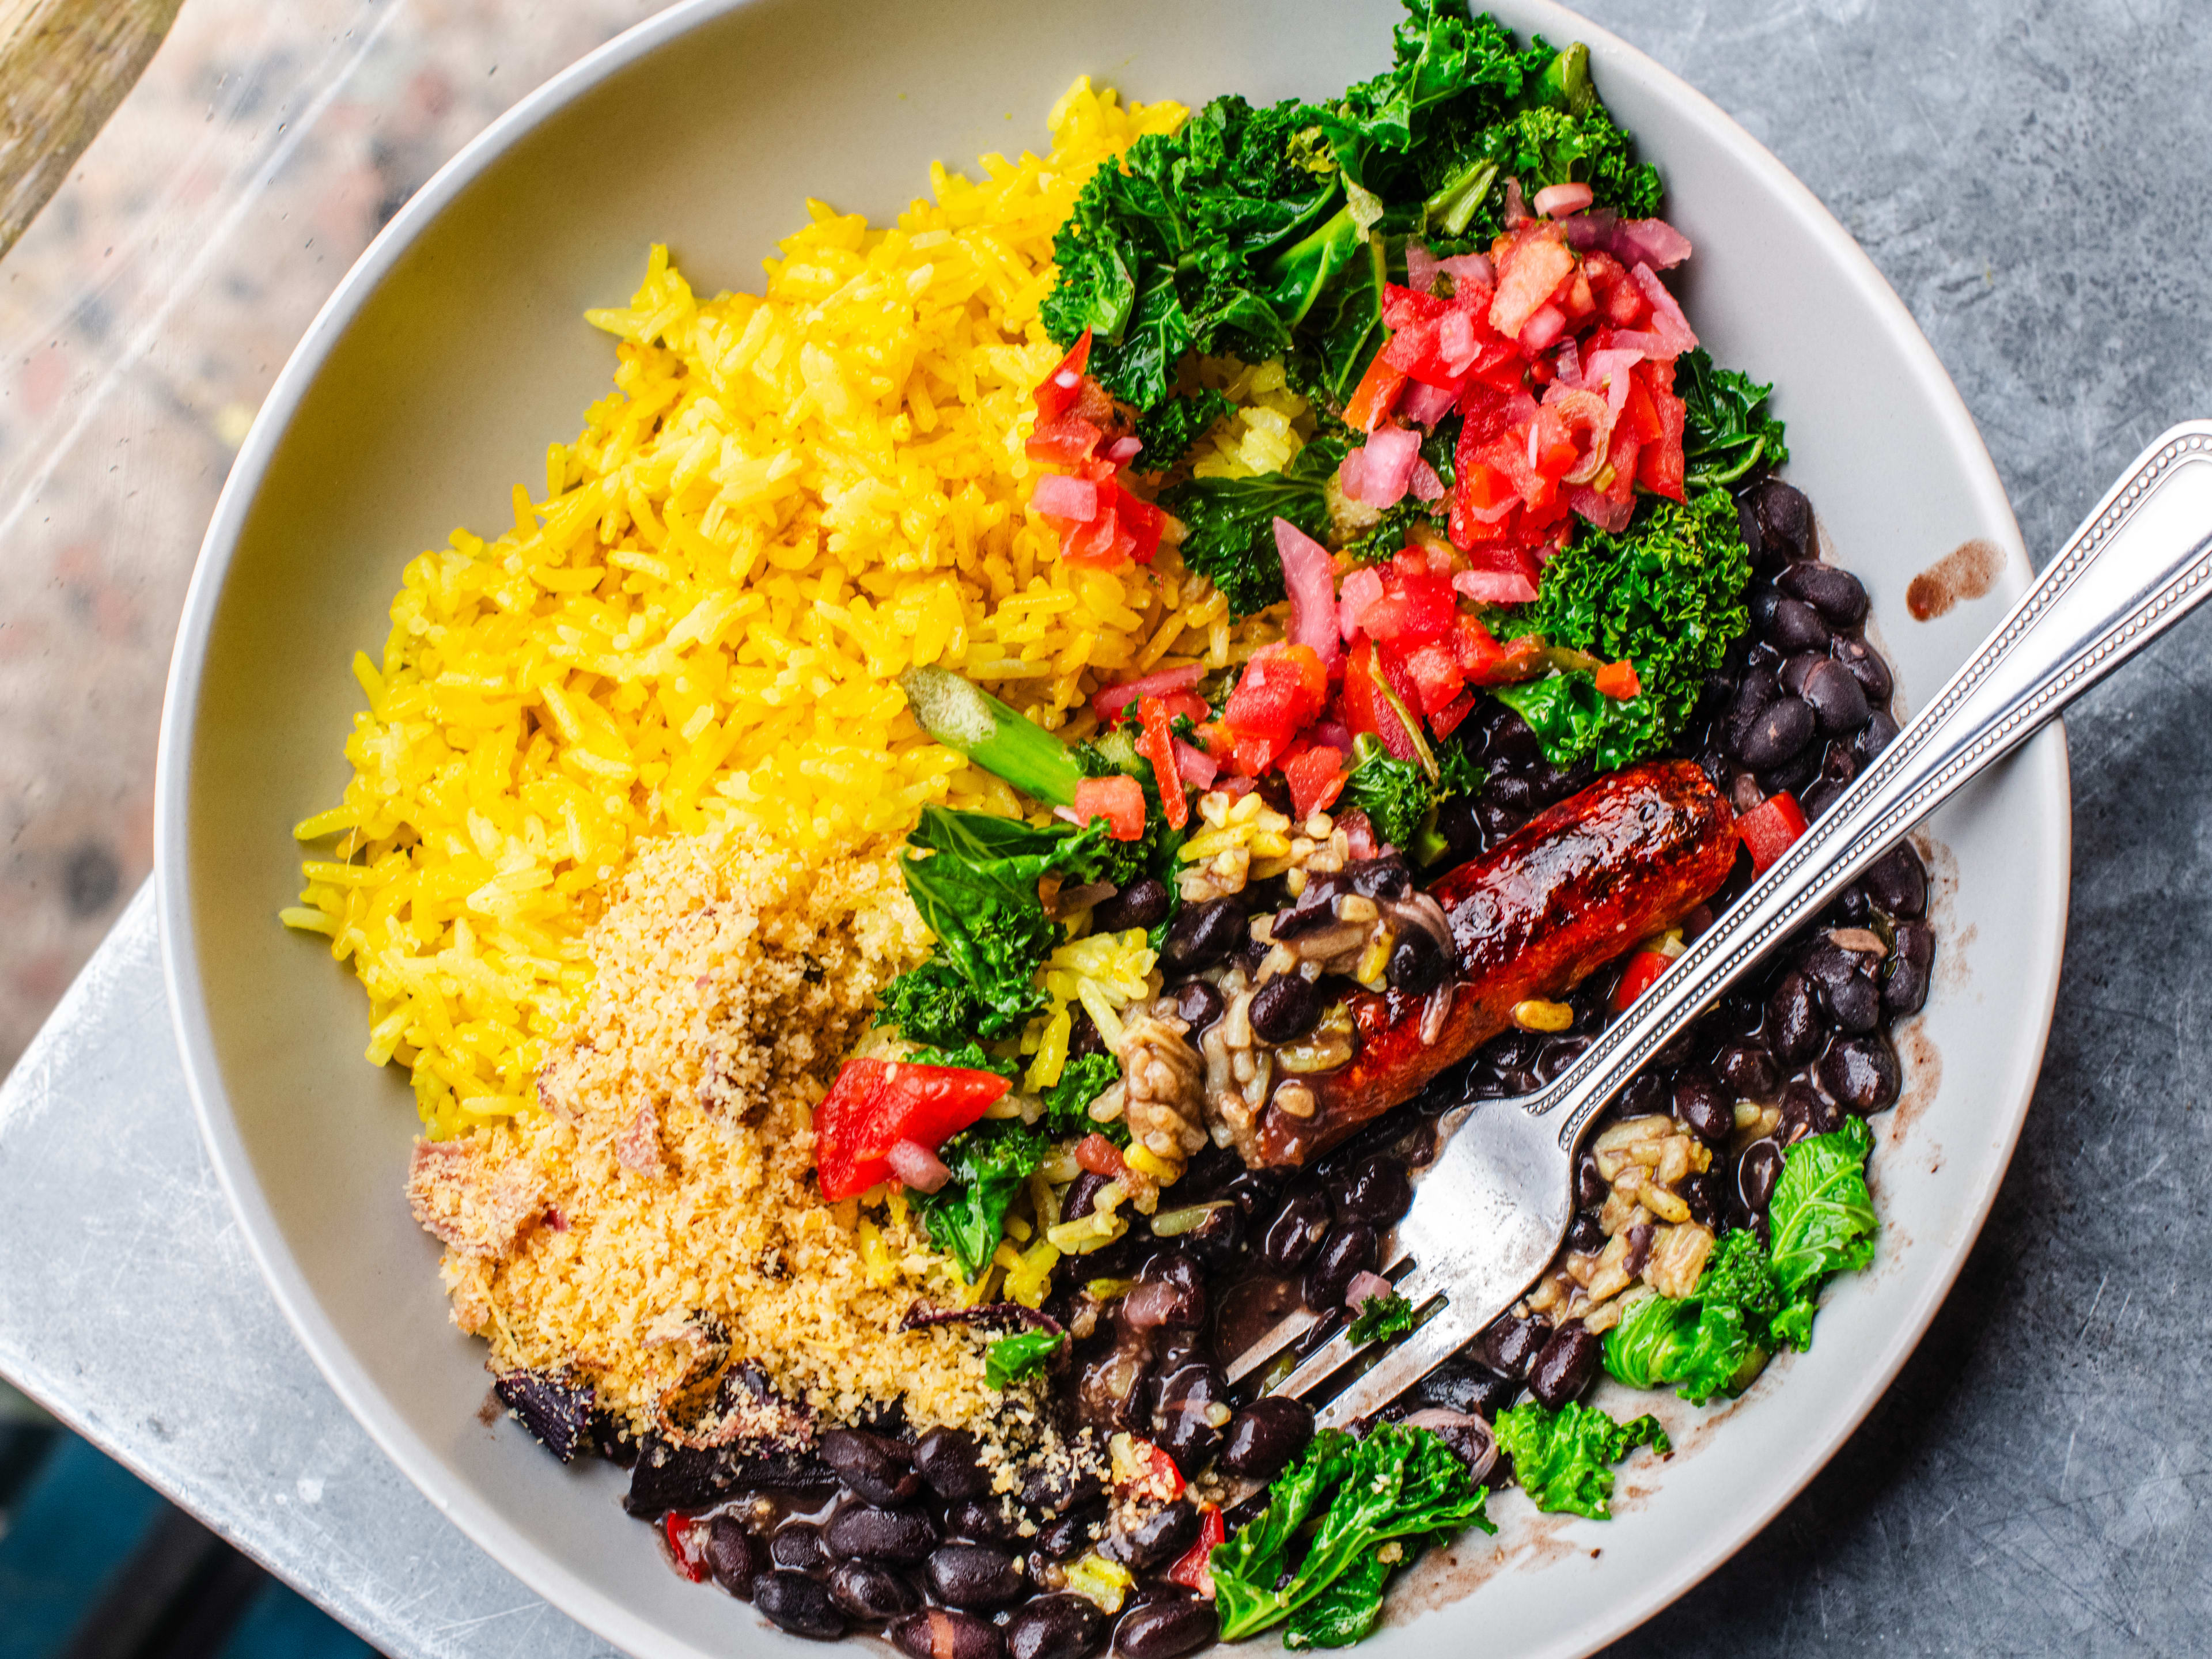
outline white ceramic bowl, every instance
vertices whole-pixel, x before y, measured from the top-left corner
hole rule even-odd
[[[343,283],[280,377],[222,494],[186,606],[166,711],[158,792],[159,894],[174,1016],[210,1149],[276,1297],[331,1384],[399,1467],[480,1546],[566,1612],[637,1655],[698,1656],[795,1645],[730,1598],[679,1581],[651,1534],[617,1508],[623,1477],[603,1463],[563,1470],[510,1423],[484,1427],[483,1350],[447,1323],[432,1243],[409,1218],[401,1182],[415,1114],[403,1079],[362,1063],[362,998],[345,972],[274,919],[297,884],[289,824],[336,798],[347,774],[340,747],[359,701],[347,659],[380,640],[404,562],[458,525],[502,523],[509,489],[607,389],[614,353],[580,314],[629,295],[651,240],[666,240],[702,291],[757,283],[758,262],[815,195],[883,220],[923,189],[931,157],[962,168],[982,151],[1042,145],[1044,112],[1079,72],[1146,98],[1326,94],[1384,65],[1395,8],[1386,0],[1124,0],[1110,7],[987,0],[810,4],[802,0],[696,0],[630,32],[528,98],[462,154],[399,214]],[[1376,1659],[1420,1652],[1581,1655],[1637,1623],[1722,1561],[1809,1479],[1869,1407],[1923,1331],[1984,1220],[2026,1109],[2050,1018],[2063,930],[2069,839],[2063,744],[2048,732],[1935,823],[1943,927],[1936,992],[1906,1050],[1908,1102],[1880,1122],[1881,1259],[1831,1291],[1814,1347],[1723,1412],[1661,1407],[1684,1450],[1662,1468],[1640,1457],[1610,1524],[1533,1516],[1517,1495],[1498,1503],[1503,1534],[1430,1559],[1370,1648]],[[1864,578],[1907,700],[1925,700],[2029,579],[2016,528],[1977,433],[1931,350],[1873,266],[1814,198],[1718,109],[1633,51],[1540,0],[1498,0],[1516,28],[1589,42],[1602,94],[1667,173],[1670,217],[1696,244],[1683,298],[1718,358],[1778,381],[1795,455],[1788,475],[1812,496],[1835,556]],[[1902,594],[1911,574],[1976,536],[2005,553],[1995,592],[1929,625],[1905,620]]]

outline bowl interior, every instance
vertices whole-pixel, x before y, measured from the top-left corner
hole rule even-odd
[[[187,610],[165,729],[159,828],[163,920],[179,1028],[213,1153],[278,1297],[332,1383],[406,1472],[480,1543],[562,1608],[637,1653],[700,1654],[786,1642],[738,1603],[679,1582],[647,1530],[617,1509],[622,1478],[604,1465],[563,1471],[509,1423],[484,1427],[483,1350],[447,1322],[432,1241],[410,1220],[401,1184],[415,1118],[404,1079],[362,1062],[363,1000],[346,972],[273,919],[298,883],[289,824],[335,799],[347,776],[341,744],[362,699],[346,666],[355,648],[379,649],[403,564],[459,525],[501,525],[510,489],[609,388],[614,351],[580,313],[628,298],[651,241],[664,240],[701,291],[757,283],[757,263],[816,196],[883,221],[926,187],[928,160],[968,169],[981,152],[1043,147],[1043,112],[1079,73],[1142,97],[1314,95],[1383,66],[1395,9],[1385,1],[1042,7],[1025,0],[916,0],[877,4],[759,1],[678,7],[529,99],[410,204],[349,277],[278,384],[223,495]],[[1474,1638],[1499,1651],[1583,1652],[1662,1603],[1726,1555],[1818,1468],[1903,1360],[1978,1230],[2024,1112],[2055,988],[2066,884],[2063,748],[2048,736],[1931,825],[1949,872],[1939,987],[1908,1053],[1917,1104],[1890,1120],[1878,1170],[1888,1231],[1877,1268],[1834,1291],[1814,1352],[1760,1384],[1710,1440],[1683,1407],[1669,1413],[1694,1454],[1626,1482],[1626,1512],[1607,1527],[1547,1519],[1431,1559],[1377,1654]],[[1797,482],[1813,498],[1836,557],[1864,577],[1908,702],[1924,702],[2026,583],[2015,528],[1981,445],[1930,351],[1870,265],[1812,198],[1720,112],[1637,54],[1547,4],[1498,4],[1516,28],[1592,42],[1601,92],[1668,173],[1670,216],[1698,246],[1683,295],[1717,358],[1779,382]],[[1904,617],[1908,579],[1971,537],[1992,539],[2008,559],[1995,593],[1927,625]],[[1510,1556],[1541,1570],[1498,1573]]]

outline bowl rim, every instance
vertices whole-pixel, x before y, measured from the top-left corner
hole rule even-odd
[[[300,1270],[262,1194],[227,1102],[208,1009],[197,976],[189,835],[193,732],[210,638],[241,532],[281,440],[339,338],[422,233],[493,164],[562,107],[650,56],[756,0],[683,0],[617,34],[523,96],[450,158],[380,231],[325,301],[276,378],[220,493],[187,591],[165,690],[154,791],[155,896],[167,997],[188,1090],[210,1162],[267,1286],[312,1361],[354,1418],[416,1489],[493,1560],[565,1614],[625,1651],[708,1655],[574,1577],[468,1487],[443,1480],[428,1447],[356,1366]],[[2069,760],[2062,726],[2056,721],[2007,763],[2040,772],[2057,854],[2057,900],[2038,945],[2049,967],[2039,1004],[2027,1008],[2022,1084],[1957,1242],[1862,1373],[1852,1405],[1802,1443],[1787,1475],[1770,1486],[1766,1499],[1635,1595],[1605,1598],[1535,1650],[1547,1659],[1576,1659],[1638,1626],[1731,1559],[1804,1489],[1868,1416],[1923,1338],[1984,1225],[2019,1138],[2041,1067],[2058,990],[2070,896],[2071,808]],[[1908,364],[1912,391],[1969,462],[1962,482],[1978,514],[2002,529],[2008,574],[2033,574],[2003,486],[1963,399],[1916,320],[1871,258],[1808,186],[1711,99],[1638,48],[1552,0],[1516,0],[1516,9],[1558,38],[1586,40],[1648,75],[1748,165],[1869,305]]]

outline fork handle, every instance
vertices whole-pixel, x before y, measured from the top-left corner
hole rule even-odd
[[[1987,641],[1855,783],[1790,849],[1529,1108],[1560,1116],[1559,1143],[1571,1152],[1607,1099],[1691,1018],[1949,797],[2212,594],[2212,421],[2192,421],[2172,428],[2142,453]]]

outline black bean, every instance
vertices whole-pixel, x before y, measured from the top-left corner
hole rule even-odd
[[[1738,1193],[1744,1207],[1753,1215],[1764,1214],[1785,1162],[1782,1148],[1771,1138],[1753,1141],[1738,1159],[1736,1176]]]
[[[1769,547],[1786,546],[1796,558],[1807,557],[1811,549],[1813,519],[1809,502],[1801,490],[1778,478],[1770,477],[1756,486],[1748,496],[1757,520],[1763,544]]]
[[[1079,1414],[1083,1421],[1144,1433],[1148,1426],[1144,1382],[1150,1354],[1143,1340],[1123,1337],[1098,1354],[1083,1362],[1075,1391]]]
[[[1692,1219],[1711,1230],[1717,1230],[1723,1206],[1723,1197],[1718,1182],[1711,1170],[1691,1172],[1676,1183],[1676,1192],[1691,1212]]]
[[[1306,1304],[1316,1311],[1330,1311],[1342,1308],[1352,1279],[1362,1272],[1374,1270],[1378,1256],[1378,1241],[1374,1230],[1358,1223],[1334,1228],[1307,1272],[1304,1289]]]
[[[1784,597],[1778,601],[1764,636],[1786,654],[1811,651],[1826,652],[1831,641],[1830,630],[1814,607],[1797,599]]]
[[[909,1449],[895,1439],[860,1430],[834,1428],[823,1435],[819,1454],[852,1491],[872,1504],[893,1505],[908,1502],[920,1494],[924,1482],[913,1468]]]
[[[1530,1391],[1542,1404],[1555,1410],[1579,1396],[1589,1386],[1595,1373],[1601,1348],[1601,1340],[1577,1322],[1571,1322],[1557,1328],[1531,1364],[1528,1379]]]
[[[1327,1198],[1318,1187],[1306,1186],[1292,1189],[1263,1236],[1260,1250],[1268,1267],[1285,1275],[1300,1269],[1314,1252],[1327,1230],[1330,1212]]]
[[[866,1558],[904,1565],[916,1564],[927,1557],[937,1541],[936,1528],[926,1516],[912,1510],[885,1509],[866,1504],[852,1504],[841,1508],[828,1522],[822,1537],[830,1553],[840,1559]]]
[[[1176,1243],[1210,1272],[1225,1268],[1238,1255],[1245,1228],[1241,1210],[1232,1204],[1209,1212],[1191,1228],[1176,1237]]]
[[[1309,1033],[1317,1023],[1323,1010],[1323,996],[1316,984],[1296,973],[1279,975],[1263,984],[1252,998],[1248,1016],[1255,1036],[1263,1042],[1279,1045],[1292,1042]]]
[[[930,1486],[941,1497],[949,1499],[982,1497],[991,1490],[991,1477],[981,1468],[977,1445],[972,1436],[962,1430],[937,1427],[920,1437],[912,1460]]]
[[[916,1589],[904,1577],[873,1562],[849,1559],[836,1569],[829,1581],[830,1597],[838,1608],[854,1620],[869,1622],[885,1621],[914,1613],[922,1599]]]
[[[1172,974],[1188,975],[1225,960],[1249,936],[1244,908],[1234,898],[1225,897],[1183,907],[1170,927],[1161,952],[1163,966]]]
[[[949,1608],[930,1608],[901,1619],[888,1632],[895,1645],[912,1659],[1002,1659],[1005,1645],[999,1628],[987,1618]]]
[[[1755,580],[1747,591],[1746,599],[1753,635],[1757,641],[1745,653],[1747,670],[1778,671],[1781,654],[1764,643],[1771,631],[1776,608],[1784,598],[1770,583]]]
[[[773,1565],[781,1571],[806,1574],[817,1577],[826,1577],[834,1562],[818,1527],[805,1521],[787,1521],[779,1527],[769,1539],[769,1555]]]
[[[1863,766],[1869,764],[1899,736],[1899,726],[1886,709],[1877,708],[1853,740],[1853,752]]]
[[[1881,656],[1863,639],[1848,635],[1837,635],[1831,642],[1831,655],[1857,679],[1871,707],[1886,707],[1894,690],[1893,677]]]
[[[1649,1257],[1655,1234],[1652,1225],[1648,1223],[1640,1223],[1632,1226],[1625,1236],[1626,1250],[1620,1262],[1623,1271],[1632,1275],[1640,1273]]]
[[[1781,766],[1799,754],[1812,739],[1818,723],[1813,709],[1800,699],[1783,696],[1762,710],[1741,732],[1732,744],[1731,754],[1744,765],[1759,772]]]
[[[758,1540],[734,1516],[719,1515],[709,1524],[704,1553],[710,1573],[726,1591],[742,1600],[751,1600],[754,1583],[765,1566],[765,1552]]]
[[[1809,560],[1792,564],[1777,577],[1777,586],[1783,592],[1812,605],[1832,628],[1844,628],[1856,624],[1866,616],[1869,603],[1863,586],[1851,573],[1816,560]]]
[[[1758,774],[1761,794],[1767,795],[1787,793],[1795,796],[1806,788],[1819,774],[1822,751],[1817,744],[1809,744],[1796,758],[1783,765]]]
[[[1187,1024],[1190,1035],[1194,1039],[1220,1018],[1226,1007],[1225,999],[1213,985],[1203,980],[1194,979],[1173,988],[1176,1016]]]
[[[1869,720],[1871,712],[1867,696],[1858,680],[1843,665],[1830,658],[1816,658],[1805,676],[1800,696],[1814,711],[1821,731],[1832,735],[1856,730]]]
[[[1051,1561],[1065,1561],[1079,1556],[1090,1547],[1099,1518],[1094,1512],[1075,1511],[1051,1521],[1038,1530],[1033,1549]]]
[[[1818,1068],[1821,1082],[1839,1103],[1863,1116],[1893,1104],[1898,1095],[1901,1079],[1898,1060],[1886,1039],[1877,1034],[1837,1036],[1822,1057]]]
[[[1528,777],[1509,774],[1492,776],[1487,781],[1485,792],[1486,800],[1510,813],[1523,814],[1533,811],[1537,804],[1534,790]]]
[[[1158,877],[1145,876],[1096,905],[1092,913],[1091,931],[1097,933],[1118,933],[1135,928],[1150,929],[1167,916],[1171,898],[1164,884]]]
[[[1445,982],[1451,972],[1452,962],[1433,935],[1420,927],[1413,927],[1401,934],[1391,950],[1387,966],[1389,983],[1397,990],[1409,996],[1425,996]]]
[[[1820,653],[1807,652],[1790,656],[1784,663],[1779,675],[1779,683],[1783,690],[1791,696],[1802,696],[1806,677],[1814,667],[1830,659]]]
[[[1213,1601],[1176,1598],[1149,1602],[1123,1615],[1115,1634],[1115,1650],[1127,1659],[1177,1659],[1213,1642],[1218,1634],[1218,1620]]]
[[[1569,1249],[1586,1254],[1593,1254],[1601,1250],[1606,1243],[1606,1237],[1595,1218],[1585,1212],[1577,1212],[1570,1222],[1565,1235],[1565,1243]]]
[[[1552,1336],[1552,1328],[1540,1317],[1516,1317],[1510,1314],[1500,1316],[1484,1332],[1473,1350],[1483,1364],[1499,1376],[1515,1380],[1525,1379],[1531,1364]]]
[[[1211,1462],[1220,1442],[1220,1431],[1213,1419],[1228,1410],[1228,1389],[1218,1371],[1204,1359],[1196,1359],[1156,1377],[1153,1395],[1152,1439],[1182,1468],[1197,1470]]]
[[[1799,793],[1799,805],[1808,822],[1818,820],[1848,792],[1848,781],[1837,781],[1824,775],[1815,778]]]
[[[1728,1139],[1734,1131],[1733,1104],[1717,1079],[1703,1068],[1685,1067],[1677,1073],[1670,1096],[1673,1115],[1708,1145],[1717,1146]]]
[[[1037,1461],[1027,1468],[1019,1495],[1024,1506],[1047,1516],[1056,1516],[1093,1506],[1104,1498],[1104,1486],[1098,1474],[1090,1470],[1071,1470],[1062,1464]],[[1132,1390],[1141,1400],[1143,1390]]]
[[[1264,1396],[1236,1413],[1228,1425],[1218,1462],[1233,1473],[1263,1480],[1270,1480],[1293,1459],[1313,1437],[1315,1424],[1312,1409],[1299,1401],[1279,1396]]]
[[[755,1582],[755,1602],[762,1613],[780,1628],[790,1633],[816,1640],[836,1640],[846,1633],[847,1623],[825,1586],[798,1572],[775,1571],[761,1576]]]
[[[1479,855],[1488,843],[1489,837],[1475,802],[1464,796],[1455,795],[1438,805],[1434,828],[1445,849],[1432,868],[1438,871],[1449,869]]]
[[[1908,842],[1899,842],[1868,869],[1860,879],[1875,905],[1899,920],[1917,920],[1924,915],[1927,899],[1926,870],[1915,848]]]
[[[1517,712],[1498,701],[1486,698],[1477,718],[1482,721],[1480,756],[1492,773],[1524,771],[1541,763],[1545,757],[1540,738]]]
[[[1575,1199],[1577,1207],[1585,1208],[1595,1206],[1604,1200],[1609,1188],[1598,1169],[1595,1154],[1585,1148],[1578,1154],[1575,1173]]]
[[[1105,1543],[1104,1553],[1141,1573],[1170,1563],[1187,1552],[1198,1535],[1200,1522],[1196,1509],[1188,1498],[1179,1498],[1153,1511],[1127,1532],[1116,1528]]]
[[[1745,725],[1781,694],[1777,674],[1765,669],[1749,668],[1744,672],[1725,718],[1729,725]]]
[[[1803,972],[1818,987],[1822,1002],[1831,1021],[1844,1031],[1861,1032],[1873,1030],[1880,1017],[1880,995],[1865,957],[1824,939],[1808,951],[1803,962]]]
[[[1768,552],[1753,498],[1749,494],[1739,497],[1736,503],[1740,531],[1747,552],[1755,566],[1766,559]]]
[[[1016,1612],[1005,1627],[1005,1639],[1012,1659],[1086,1659],[1103,1644],[1109,1632],[1105,1615],[1091,1601],[1079,1595],[1057,1594],[1040,1596]]]
[[[1793,970],[1784,976],[1768,1000],[1766,1038],[1768,1047],[1782,1066],[1795,1067],[1811,1059],[1818,1050],[1826,1032],[1813,982],[1802,972]]]
[[[1924,1006],[1931,981],[1936,941],[1934,929],[1923,922],[1902,923],[1895,928],[1893,951],[1886,964],[1882,987],[1883,1006],[1891,1015],[1900,1017],[1917,1012]]]
[[[957,1541],[942,1544],[927,1559],[927,1571],[933,1593],[950,1607],[974,1608],[994,1607],[1022,1598],[1027,1585],[1006,1550],[988,1544]]]
[[[945,1505],[944,1514],[945,1529],[948,1535],[979,1541],[1012,1543],[1019,1536],[1014,1523],[1009,1520],[1002,1505],[993,1498],[954,1500]]]
[[[1522,1389],[1518,1381],[1497,1376],[1478,1360],[1462,1357],[1449,1360],[1423,1378],[1389,1413],[1394,1417],[1430,1406],[1487,1419],[1512,1403]],[[1448,1438],[1448,1443],[1465,1455],[1461,1444]]]
[[[1097,1194],[1108,1183],[1110,1177],[1084,1170],[1070,1186],[1061,1210],[1062,1220],[1077,1219],[1091,1212]]]
[[[1790,1145],[1809,1134],[1828,1133],[1840,1127],[1843,1114],[1838,1106],[1803,1079],[1793,1079],[1784,1090],[1778,1133],[1784,1145]]]
[[[1363,1160],[1349,1175],[1330,1182],[1327,1189],[1338,1219],[1360,1222],[1376,1227],[1387,1226],[1405,1214],[1412,1201],[1412,1187],[1404,1163],[1389,1157],[1377,1157]]]
[[[1715,1056],[1714,1069],[1720,1080],[1741,1098],[1763,1102],[1771,1099],[1780,1080],[1772,1058],[1762,1043],[1741,1039],[1724,1044]]]
[[[1354,893],[1375,900],[1401,899],[1412,891],[1413,883],[1410,869],[1401,856],[1388,854],[1349,864],[1342,873],[1343,883]]]
[[[1537,802],[1547,805],[1566,799],[1577,792],[1589,781],[1595,768],[1585,761],[1563,767],[1547,762],[1531,773],[1531,782]]]
[[[1164,1286],[1164,1290],[1148,1290],[1139,1302],[1146,1327],[1174,1330],[1194,1330],[1204,1324],[1207,1308],[1207,1292],[1204,1272],[1192,1257],[1177,1248],[1158,1254],[1146,1261],[1139,1275],[1140,1285]],[[1121,1307],[1126,1310],[1133,1298],[1125,1298]]]

